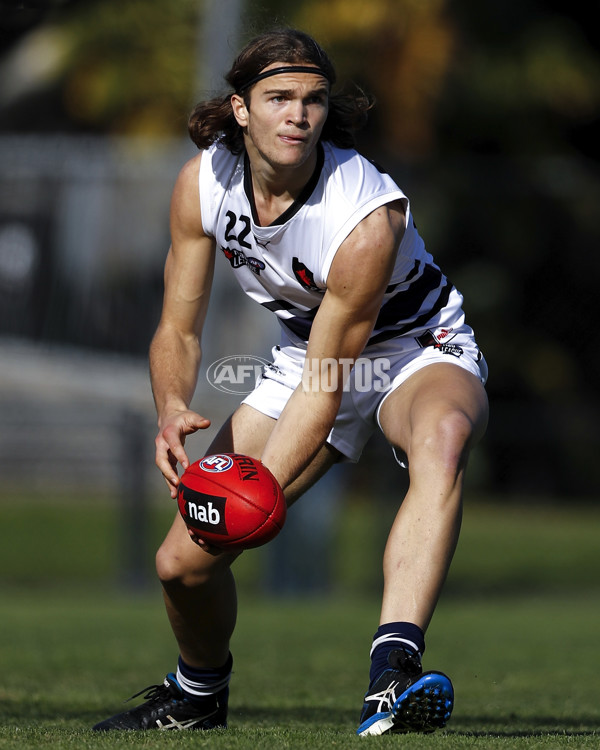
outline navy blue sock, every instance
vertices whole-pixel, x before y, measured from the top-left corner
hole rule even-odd
[[[406,622],[395,622],[381,625],[373,637],[373,644],[371,650],[370,682],[375,681],[385,669],[389,667],[388,658],[389,653],[395,649],[401,648],[422,655],[425,650],[424,632],[416,625]]]
[[[200,703],[227,688],[231,674],[233,661],[231,653],[222,667],[211,669],[200,669],[188,666],[179,656],[176,678],[187,699],[194,703]]]

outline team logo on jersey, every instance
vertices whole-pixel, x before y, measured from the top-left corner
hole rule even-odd
[[[302,263],[301,263],[297,257],[293,257],[292,262],[292,269],[295,277],[301,285],[304,288],[311,291],[320,291],[314,280],[314,274]]]
[[[241,250],[221,246],[221,250],[230,263],[233,269],[237,269],[244,266],[248,266],[251,271],[257,275],[260,275],[260,272],[265,269],[265,264],[258,259],[250,256],[246,256]]]

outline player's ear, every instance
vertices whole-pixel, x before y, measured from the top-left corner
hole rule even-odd
[[[248,126],[248,111],[243,97],[237,94],[233,94],[231,97],[231,103],[233,114],[238,124],[242,128]]]

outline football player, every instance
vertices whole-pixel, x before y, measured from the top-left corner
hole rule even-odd
[[[150,350],[151,377],[158,418],[156,461],[175,499],[179,480],[177,464],[184,469],[191,463],[184,447],[185,437],[209,426],[210,403],[202,415],[190,409],[201,360],[201,334],[209,301],[215,260],[230,266],[244,292],[279,318],[281,337],[258,384],[216,436],[207,453],[239,452],[261,459],[279,481],[290,505],[339,460],[356,461],[373,430],[381,429],[399,463],[408,470],[410,483],[392,526],[383,559],[384,587],[378,628],[370,648],[371,666],[357,734],[433,730],[445,726],[453,707],[453,684],[443,672],[422,670],[425,636],[457,544],[461,519],[461,497],[469,452],[484,432],[487,420],[486,365],[462,310],[462,296],[436,264],[415,227],[410,201],[390,176],[354,150],[354,131],[363,124],[372,102],[362,93],[334,94],[335,72],[329,57],[311,36],[288,28],[262,34],[244,47],[227,75],[228,94],[199,104],[191,116],[188,129],[200,152],[182,168],[174,189],[171,208],[171,246],[166,260],[164,310]],[[218,553],[190,534],[178,514],[156,557],[166,608],[179,650],[178,665],[162,684],[148,690],[144,704],[99,723],[95,729],[207,729],[226,726],[231,659],[230,640],[236,621],[236,596],[231,553]],[[365,378],[364,361],[373,366]],[[361,369],[347,367],[360,359]]]

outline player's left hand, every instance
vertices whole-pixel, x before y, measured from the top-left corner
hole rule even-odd
[[[188,534],[191,540],[200,547],[204,551],[211,555],[216,556],[221,554],[225,551],[218,547],[208,544],[203,540],[195,534],[195,533],[192,529],[188,529]]]

